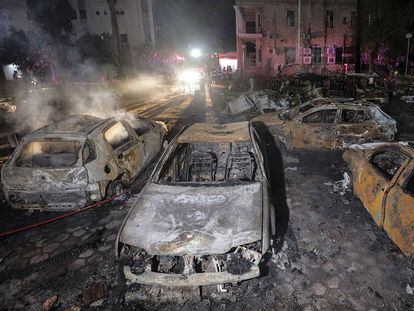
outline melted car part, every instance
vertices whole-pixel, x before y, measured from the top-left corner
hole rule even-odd
[[[203,144],[199,143],[191,144],[179,144],[162,169],[159,179],[159,183],[178,182],[207,182],[230,181],[254,181],[256,173],[257,166],[250,143],[211,143]]]

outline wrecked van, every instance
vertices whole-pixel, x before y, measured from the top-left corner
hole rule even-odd
[[[126,280],[140,284],[170,287],[220,285],[238,282],[260,276],[259,264],[264,253],[268,251],[271,241],[271,235],[275,233],[274,210],[269,198],[269,188],[263,165],[263,158],[258,142],[258,136],[252,127],[246,121],[224,125],[206,124],[196,124],[186,129],[176,137],[164,153],[150,179],[140,194],[120,228],[116,242],[116,253],[123,259],[127,259],[128,264],[123,267]]]
[[[414,213],[413,209],[414,205],[414,148],[407,143],[373,143],[375,144],[353,145],[348,151],[344,152],[343,157],[348,164],[352,175],[354,193],[362,202],[367,210],[379,227],[383,229],[405,255],[409,256],[412,264],[414,263]]]
[[[397,130],[396,121],[374,104],[364,101],[357,101],[341,103],[332,99],[322,98],[307,102],[300,106],[281,113],[271,113],[256,117],[252,121],[259,121],[263,122],[268,126],[270,131],[289,149],[341,149],[352,144],[376,141],[393,141]]]
[[[103,119],[85,115],[75,115],[63,120],[51,124],[25,136],[14,152],[11,158],[4,166],[1,173],[1,180],[6,199],[13,208],[22,208],[52,210],[66,210],[82,207],[91,202],[96,202],[108,197],[122,193],[127,185],[144,169],[161,149],[166,131],[165,125],[148,120],[140,118],[132,114],[126,114],[121,119],[115,118]]]

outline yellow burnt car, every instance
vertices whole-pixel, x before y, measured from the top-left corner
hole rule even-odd
[[[354,193],[362,202],[375,221],[388,235],[401,250],[406,255],[410,257],[411,264],[414,262],[414,148],[407,143],[371,143],[373,144],[357,145],[351,146],[350,149],[344,152],[343,157],[349,165],[352,176]]]
[[[374,104],[364,101],[355,101],[342,103],[328,98],[321,98],[312,100],[292,109],[279,113],[268,113],[254,118],[251,122],[262,122],[267,125],[272,134],[277,138],[289,149],[341,149],[353,144],[377,141],[392,141],[397,131],[395,120]]]

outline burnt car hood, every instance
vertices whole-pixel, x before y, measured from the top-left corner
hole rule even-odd
[[[219,254],[227,252],[233,247],[261,240],[262,234],[262,195],[261,182],[226,186],[199,186],[195,187],[171,185],[148,184],[139,197],[126,219],[120,232],[119,241],[125,244],[137,247],[144,250],[151,255],[183,255],[187,254],[200,255]]]
[[[67,190],[85,190],[88,182],[88,177],[86,169],[82,166],[70,168],[58,169],[32,168],[22,168],[8,165],[3,168],[2,175],[2,183],[5,188],[9,190],[17,190],[37,193],[42,192],[57,192]]]

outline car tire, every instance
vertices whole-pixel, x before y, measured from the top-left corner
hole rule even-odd
[[[115,180],[117,181],[110,182],[107,188],[106,195],[107,193],[107,198],[116,197],[120,196],[126,191],[126,187],[124,183],[122,181],[118,180]]]

